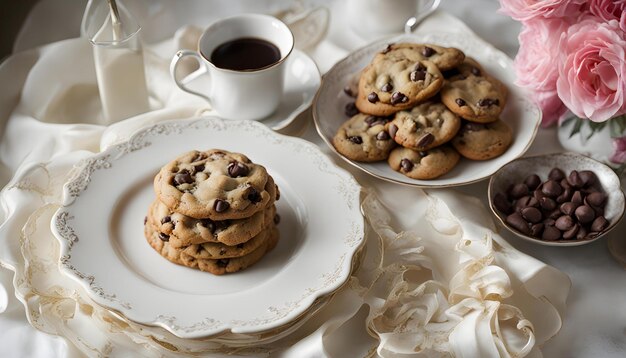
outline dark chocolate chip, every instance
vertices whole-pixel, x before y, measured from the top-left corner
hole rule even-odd
[[[162,223],[160,224],[164,224],[170,222],[171,222],[171,216],[168,215],[168,216],[163,217],[160,222]]]
[[[385,131],[381,131],[376,135],[376,139],[379,140],[389,140],[390,138],[389,134]]]
[[[159,235],[159,237],[162,241],[167,242],[169,241],[170,236],[164,233],[160,232]]]
[[[524,196],[516,200],[514,206],[515,210],[521,212],[521,210],[525,208],[530,206],[531,198],[530,196]]]
[[[542,193],[546,195],[547,196],[556,198],[557,197],[564,191],[561,187],[557,182],[553,180],[549,180],[542,185]]]
[[[569,175],[567,179],[568,183],[574,187],[575,188],[581,188],[584,184],[583,180],[580,177],[578,171],[574,170],[572,170]]]
[[[499,104],[499,100],[495,99],[485,98],[481,99],[480,99],[477,104],[481,107],[488,107],[493,105],[497,105]]]
[[[422,158],[427,156],[428,154],[428,152],[423,151],[419,151],[418,153]]]
[[[531,235],[535,237],[540,237],[540,236],[544,229],[544,224],[542,223],[538,223],[531,226]]]
[[[405,158],[403,158],[400,163],[401,168],[406,172],[410,172],[413,168],[414,165],[413,164],[409,159]]]
[[[532,223],[536,223],[540,222],[542,218],[542,214],[541,213],[537,208],[533,207],[526,207],[521,210],[521,214],[523,218]]]
[[[381,91],[386,92],[391,92],[393,89],[393,85],[392,87],[391,83],[387,83],[385,84],[381,87]]]
[[[587,234],[587,230],[585,227],[581,226],[580,226],[578,231],[576,235],[576,239],[578,240],[582,240],[586,238]]]
[[[222,267],[220,268],[225,268],[228,264],[229,263],[229,259],[220,259],[216,261],[217,266]]]
[[[597,182],[597,177],[594,172],[588,170],[584,170],[579,172],[579,175],[583,182],[584,187],[585,186],[592,186],[596,184]]]
[[[522,232],[522,233],[527,235],[530,234],[530,228],[528,224],[524,219],[520,213],[514,212],[506,217],[506,223],[518,231]]]
[[[393,105],[401,103],[404,103],[408,101],[408,97],[402,93],[400,92],[394,92],[391,97],[391,104]]]
[[[216,228],[215,222],[207,218],[208,219],[202,219],[200,220],[200,224],[208,229],[209,231],[214,232]]]
[[[422,148],[426,147],[431,144],[434,140],[435,139],[434,135],[430,133],[426,133],[418,140],[417,144],[416,144],[418,148]]]
[[[510,203],[502,193],[497,193],[494,197],[493,203],[496,208],[497,209],[501,212],[508,215],[512,212],[512,208]]]
[[[574,239],[575,239],[577,234],[580,229],[580,225],[578,224],[574,224],[574,226],[570,229],[564,232],[563,235],[563,239],[569,240]]]
[[[229,202],[225,201],[226,200],[216,199],[214,203],[214,210],[219,213],[224,212],[229,209],[230,205]]]
[[[352,137],[348,137],[348,140],[353,143],[356,144],[362,144],[363,142],[362,138],[359,136],[350,136]]]
[[[262,197],[258,190],[257,190],[253,187],[249,187],[249,188],[246,195],[246,199],[253,203],[257,203],[261,201],[262,199]]]
[[[526,185],[522,183],[518,183],[518,184],[513,185],[509,193],[509,197],[512,199],[518,199],[524,196],[528,195],[529,190],[527,186]]]
[[[557,240],[561,237],[561,233],[556,227],[552,226],[545,226],[541,237],[544,240],[549,241],[553,241]]]
[[[371,126],[371,124],[375,122],[378,118],[374,116],[367,116],[369,117],[365,118],[364,122],[370,126]]]
[[[390,124],[389,127],[389,133],[392,139],[394,139],[396,134],[398,130],[398,127],[394,124]]]
[[[345,105],[344,110],[345,115],[349,117],[352,117],[358,114],[359,112],[359,111],[354,102],[350,102]]]
[[[575,223],[571,216],[567,215],[563,215],[556,219],[555,226],[555,227],[562,231],[566,231],[572,228]]]
[[[557,203],[552,198],[546,197],[541,197],[541,199],[539,200],[541,208],[545,210],[551,211],[555,209],[557,207]]]
[[[249,172],[249,168],[244,164],[240,162],[230,162],[227,167],[228,172],[229,176],[234,178],[238,177],[247,176]]]
[[[409,76],[409,79],[414,82],[425,80],[426,76],[426,72],[424,71],[412,71]]]
[[[560,181],[565,178],[565,174],[564,173],[561,169],[557,168],[554,168],[549,172],[548,177],[550,180],[559,181]]]
[[[566,188],[573,188],[571,184],[570,185],[566,177],[565,179],[564,179],[563,179],[558,183],[562,186],[561,187],[565,189]]]
[[[607,195],[601,192],[593,192],[586,196],[586,201],[591,205],[596,207],[600,207],[605,204],[607,197]]]
[[[422,63],[418,62],[414,67],[414,71],[426,71],[427,69]]]
[[[536,189],[541,183],[541,181],[538,175],[534,174],[531,175],[530,175],[524,180],[524,184],[526,184],[529,189],[531,191]]]
[[[194,173],[196,173],[203,172],[205,170],[205,166],[204,164],[201,164],[194,166]]]
[[[187,172],[183,172],[176,174],[174,178],[174,182],[178,185],[187,184],[193,183],[194,181],[191,175]]]
[[[590,229],[594,232],[600,232],[607,228],[609,224],[608,220],[603,216],[598,216],[592,223]]]
[[[592,222],[595,218],[595,214],[594,210],[590,207],[586,205],[582,205],[577,208],[576,209],[574,213],[579,222],[584,224]]]
[[[425,57],[429,57],[436,53],[437,52],[433,49],[427,46],[424,46],[422,49],[421,54]]]
[[[376,103],[379,101],[379,97],[378,96],[374,91],[367,96],[367,100],[371,103]]]
[[[548,218],[543,221],[544,225],[549,226],[554,226],[555,224],[555,220],[551,218]]]
[[[572,216],[579,205],[576,204],[572,202],[566,202],[560,205],[560,211],[564,214]]]
[[[380,53],[384,54],[389,53],[387,52],[391,51],[391,46],[392,48],[393,43],[391,43],[387,45],[385,49],[382,49],[384,50]]]
[[[280,223],[281,218],[279,214],[275,214],[274,218],[273,219],[274,224],[276,224],[276,225]]]
[[[461,98],[457,98],[456,100],[455,98],[455,103],[460,107],[466,106],[466,101]]]
[[[385,119],[379,118],[377,120],[369,124],[369,127],[372,127],[378,125],[383,125],[388,122]]]
[[[143,224],[146,225],[147,223],[147,221],[148,219],[146,215],[144,218]]]
[[[572,192],[572,188],[568,187],[566,188],[564,188],[563,192],[556,198],[556,202],[559,203],[563,203],[571,200]]]
[[[583,199],[582,195],[580,191],[575,191],[573,195],[572,194],[571,202],[577,205],[578,206],[582,204],[583,203]]]
[[[556,220],[557,219],[562,215],[561,211],[558,209],[556,209],[551,212],[547,213],[547,215],[546,215],[548,218]]]

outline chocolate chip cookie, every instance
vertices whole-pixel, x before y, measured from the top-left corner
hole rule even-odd
[[[396,145],[385,128],[385,125],[389,119],[383,117],[379,117],[363,114],[357,114],[347,121],[339,128],[337,133],[333,139],[333,144],[339,153],[352,160],[364,162],[371,162],[383,160],[387,158],[391,150]]]
[[[376,56],[386,56],[392,58],[407,58],[414,61],[428,60],[436,65],[440,71],[446,71],[454,68],[461,64],[465,58],[465,54],[461,50],[454,48],[450,48],[429,44],[403,43],[397,43],[395,44],[390,44],[380,53]]]
[[[272,223],[276,214],[276,210],[274,204],[269,208],[254,214],[248,218],[219,221],[214,221],[210,219],[195,219],[185,215],[171,211],[166,205],[156,200],[149,208],[148,221],[152,223],[162,235],[167,236],[171,246],[178,248],[195,244],[209,243],[220,243],[231,246],[241,244],[253,238]]]
[[[408,111],[401,111],[397,113],[392,121],[387,124],[388,131],[396,142],[401,145],[408,148],[424,151],[438,146],[451,140],[457,133],[461,125],[461,119],[449,110],[441,103],[428,101],[417,106]]]
[[[474,160],[487,160],[499,156],[505,152],[512,142],[513,137],[511,128],[501,120],[497,120],[494,122],[481,124],[464,121],[458,134],[451,142],[454,147],[463,157]]]
[[[460,156],[455,150],[448,145],[444,145],[425,151],[416,151],[408,148],[400,147],[393,149],[388,159],[388,162],[392,169],[403,174],[408,177],[421,180],[433,179],[445,174],[452,170],[459,160]]]
[[[158,199],[173,211],[195,218],[202,219],[207,218],[216,221],[249,217],[271,205],[276,199],[277,189],[272,178],[263,166],[251,162],[245,155],[216,149],[204,151],[191,151],[177,158],[163,167],[154,179],[154,188]]]
[[[410,108],[436,94],[443,85],[443,77],[436,65],[432,62],[424,60],[417,61],[395,54],[398,56],[377,56],[363,71],[360,78],[357,98],[355,103],[360,112],[377,116],[387,116],[404,109]]]
[[[485,72],[485,71],[476,61],[471,58],[466,58],[464,62],[457,67],[458,73],[446,80],[441,90],[441,100],[451,111],[468,120],[479,123],[489,123],[497,120],[506,103],[508,93],[506,87],[499,81]]]

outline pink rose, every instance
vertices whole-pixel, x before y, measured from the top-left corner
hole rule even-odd
[[[589,12],[606,22],[613,20],[621,21],[619,20],[624,17],[624,13],[626,10],[626,0],[590,0],[588,3],[589,8]]]
[[[624,11],[621,16],[619,25],[621,30],[625,32],[626,32],[626,11]]]
[[[515,65],[517,77],[516,84],[533,90],[544,91],[550,91],[556,89],[557,72],[559,48],[558,47],[561,34],[566,32],[569,25],[569,23],[560,19],[551,19],[549,20],[539,20],[531,21],[525,24],[519,36],[520,47],[517,55],[515,59]]]
[[[612,162],[617,164],[621,164],[626,162],[626,137],[620,137],[622,138],[617,138],[613,139],[614,152],[609,159]]]
[[[557,90],[559,96],[565,105],[577,116],[599,122],[609,119],[626,111],[626,42],[616,20],[605,22],[598,22],[595,18],[589,17],[570,27],[567,32],[561,36],[560,44],[561,56],[558,69]]]
[[[542,127],[548,127],[558,123],[559,119],[567,112],[567,109],[558,96],[556,89],[551,91],[534,91],[532,94],[533,98],[542,111]]]
[[[585,0],[545,0],[541,1],[535,0],[500,0],[500,11],[518,21],[526,21],[537,18],[577,18],[580,12],[581,7],[585,2]]]

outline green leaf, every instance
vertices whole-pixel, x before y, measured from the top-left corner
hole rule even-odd
[[[574,126],[573,127],[570,133],[569,138],[571,138],[575,135],[579,133],[580,133],[580,128],[581,130],[583,124],[583,120],[581,118],[575,117],[570,118],[572,119],[568,119],[568,121],[575,120]]]
[[[625,135],[626,127],[626,115],[622,115],[614,118],[610,120],[611,136],[613,138],[619,138]]]
[[[602,130],[606,126],[608,121],[600,122],[596,122],[589,120],[588,119],[588,124],[591,130],[590,134],[588,135],[586,139],[588,140],[596,133]]]

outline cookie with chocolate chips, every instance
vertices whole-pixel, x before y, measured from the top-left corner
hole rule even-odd
[[[401,56],[400,52],[392,56],[387,53],[377,57],[362,71],[359,83],[358,93],[355,103],[360,112],[377,116],[387,116],[411,107],[435,95],[443,84],[443,76],[435,64],[427,60],[416,60]]]
[[[388,58],[406,58],[415,61],[421,61],[426,60],[435,64],[440,71],[446,71],[454,68],[461,64],[465,58],[465,54],[460,49],[439,46],[431,44],[401,43],[393,43],[395,44],[390,44],[381,52],[376,56],[379,57],[385,56]]]
[[[433,179],[441,176],[451,171],[460,159],[460,155],[452,148],[448,145],[444,145],[425,151],[416,151],[408,148],[400,147],[393,150],[388,159],[388,163],[392,169],[410,178],[421,180]]]
[[[363,114],[357,114],[347,121],[339,128],[337,133],[333,139],[333,144],[339,153],[352,160],[364,162],[371,162],[383,160],[387,158],[390,152],[396,145],[385,128],[385,125],[389,119],[383,117],[379,117]]]
[[[197,259],[219,259],[239,257],[244,256],[254,251],[269,239],[270,232],[273,228],[273,224],[264,229],[252,238],[247,241],[237,245],[231,246],[220,243],[207,242],[200,244],[194,244],[181,248],[183,253]]]
[[[212,258],[197,258],[185,252],[185,248],[175,248],[169,244],[169,242],[161,238],[157,229],[149,223],[144,228],[145,238],[153,249],[166,259],[176,264],[185,266],[218,275],[240,271],[251,266],[257,262],[269,251],[275,247],[279,237],[278,229],[274,226],[269,227],[266,232],[266,239],[256,248],[243,256],[228,258],[210,259]]]
[[[186,153],[167,164],[160,170],[154,180],[154,189],[158,199],[171,210],[193,218],[202,219],[209,219],[217,221],[246,218],[269,207],[276,199],[277,189],[272,178],[263,166],[253,163],[244,154],[234,153],[223,150],[212,149],[205,151],[193,151]]]
[[[275,206],[271,205],[268,209],[257,212],[248,218],[219,221],[214,221],[210,219],[197,219],[172,211],[164,204],[156,200],[150,207],[147,217],[147,221],[155,225],[161,235],[167,236],[170,244],[174,247],[178,248],[195,244],[210,243],[220,243],[232,246],[246,242],[258,234],[265,228],[270,226],[276,214]]]
[[[499,80],[489,75],[474,59],[467,57],[463,63],[455,69],[459,72],[446,80],[441,90],[441,100],[450,110],[463,118],[473,122],[482,123],[489,123],[497,120],[506,103],[508,90]]]
[[[474,160],[485,160],[497,157],[504,153],[508,148],[512,142],[513,136],[511,128],[500,119],[490,123],[473,123],[468,121],[464,121],[459,132],[451,142],[453,146],[463,157]]]
[[[417,106],[408,111],[401,111],[395,114],[394,119],[387,124],[388,131],[396,142],[401,145],[408,148],[424,151],[441,145],[451,140],[457,133],[461,125],[461,119],[449,110],[441,103],[428,101]]]

